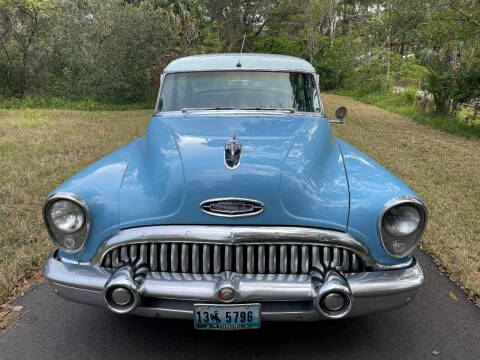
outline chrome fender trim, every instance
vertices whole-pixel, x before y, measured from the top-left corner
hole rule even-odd
[[[411,260],[397,265],[387,265],[375,263],[370,256],[367,249],[364,245],[347,233],[337,231],[313,228],[276,226],[238,226],[196,225],[165,225],[134,228],[122,230],[104,241],[89,264],[100,266],[105,255],[108,251],[123,245],[147,243],[175,242],[196,243],[252,245],[267,244],[286,244],[334,246],[351,250],[361,257],[367,267],[377,270],[382,270],[404,268],[411,265]]]

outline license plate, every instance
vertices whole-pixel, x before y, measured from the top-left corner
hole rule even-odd
[[[194,304],[194,325],[196,329],[226,330],[249,329],[256,329],[260,328],[260,304],[243,304],[239,305],[229,304],[214,305],[202,304]]]

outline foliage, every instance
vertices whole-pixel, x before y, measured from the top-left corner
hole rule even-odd
[[[471,66],[464,65],[459,74],[458,83],[455,89],[453,97],[455,108],[455,112],[458,112],[462,104],[464,104],[474,110],[465,117],[468,122],[474,122],[480,118],[480,61],[477,61],[470,65]]]
[[[111,103],[127,103],[152,101],[159,83],[160,74],[169,61],[181,56],[198,53],[240,51],[245,34],[244,51],[285,54],[302,57],[312,63],[320,77],[322,90],[347,88],[364,95],[412,86],[432,94],[422,98],[422,103],[433,97],[431,106],[438,113],[453,115],[470,103],[475,104],[475,67],[480,54],[480,0],[441,0],[420,2],[416,0],[345,0],[177,0],[1,0],[0,8],[0,98],[33,96],[63,98],[76,101],[97,101]],[[473,111],[472,116],[477,116],[479,111]]]
[[[405,104],[414,104],[417,99],[418,95],[418,90],[416,87],[410,86],[409,85],[402,93],[401,91],[401,96]]]
[[[424,77],[424,85],[425,89],[433,95],[436,110],[440,113],[445,114],[450,114],[450,100],[452,97],[453,92],[453,88],[454,74],[445,66],[439,65],[434,66],[430,67],[428,74]]]
[[[344,80],[348,77],[352,70],[353,63],[354,59],[350,55],[351,49],[348,45],[348,38],[344,37],[337,38],[332,41],[326,36],[323,36],[318,43],[318,51],[312,62],[320,78],[321,88],[327,90],[340,87],[344,84]]]
[[[299,56],[301,55],[304,44],[302,41],[295,40],[291,40],[285,37],[264,36],[256,40],[253,45],[253,51],[256,52],[275,54],[279,54],[295,56]]]
[[[0,88],[0,96],[5,98],[16,97],[23,98],[29,94],[58,97],[68,97],[74,100],[94,99],[105,102],[127,103],[148,101],[154,97],[160,72],[167,63],[176,57],[199,51],[208,51],[216,46],[215,38],[202,16],[200,7],[191,1],[135,1],[107,0],[99,2],[94,0],[36,1],[30,0],[7,0],[0,3],[0,34],[2,42],[0,53],[0,75],[6,79],[5,85]]]

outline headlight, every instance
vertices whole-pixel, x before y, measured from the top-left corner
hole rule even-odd
[[[82,209],[75,203],[71,201],[67,200],[57,200],[50,205],[48,215],[49,215],[53,225],[61,231],[67,233],[74,233],[81,229],[85,221],[85,216]]]
[[[59,192],[48,197],[45,203],[43,213],[45,223],[51,237],[56,246],[66,252],[72,253],[80,250],[83,246],[88,235],[89,227],[88,209],[86,203],[77,195],[69,193]]]
[[[404,236],[412,234],[417,229],[420,224],[421,220],[420,212],[417,207],[408,204],[406,205],[401,205],[394,207],[387,211],[384,217],[384,222],[383,224],[385,229],[390,235],[395,236]]]
[[[424,204],[418,199],[411,197],[399,197],[388,201],[383,207],[379,219],[379,230],[382,243],[387,253],[395,257],[404,257],[411,253],[421,239],[427,223],[427,213]]]

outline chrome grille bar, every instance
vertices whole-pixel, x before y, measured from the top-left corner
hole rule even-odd
[[[290,263],[290,273],[295,274],[298,272],[298,249],[297,245],[294,245],[290,246],[290,258],[291,256]]]
[[[259,274],[265,273],[265,247],[264,245],[260,245],[259,247],[258,245],[258,257],[257,255],[258,263],[258,270],[257,270]]]
[[[181,258],[181,268],[183,273],[187,273],[189,272],[190,264],[189,248],[189,244],[184,243],[183,245],[182,243]]]
[[[275,245],[270,245],[269,248],[269,272],[272,273],[276,273],[276,249]]]
[[[151,270],[154,271],[158,271],[158,254],[157,243],[156,245],[155,243],[150,245],[150,258],[149,262]]]
[[[279,259],[280,257],[279,266],[279,272],[283,274],[287,273],[288,265],[287,247],[286,245],[282,245],[280,246],[280,250]]]
[[[312,266],[316,266],[320,261],[320,250],[318,246],[312,246]]]
[[[340,266],[345,273],[365,272],[365,265],[359,256],[352,250],[336,247],[306,244],[302,245],[295,244],[239,245],[197,244],[176,242],[160,243],[142,243],[118,246],[107,252],[102,262],[102,266],[108,268],[117,268],[125,263],[132,262],[148,265],[153,272],[194,273],[212,274],[227,271],[234,271],[238,273],[259,274],[308,274],[314,266],[319,265],[330,267]]]
[[[247,273],[251,273],[250,274],[254,273],[254,262],[255,258],[253,253],[254,251],[254,247],[253,245],[249,245],[248,247],[247,245]]]
[[[202,251],[203,253],[202,262],[203,268],[202,266],[203,271],[201,272],[206,273],[210,273],[210,249],[211,245],[205,244],[204,243]]]
[[[303,247],[302,245],[302,254],[301,256],[302,260],[301,264],[302,264],[301,272],[304,273],[308,273],[310,269],[309,252],[309,247],[304,245]]]
[[[197,244],[193,244],[192,247],[192,272],[195,274],[200,272],[200,246]]]
[[[221,247],[217,245],[215,245],[214,248],[214,267],[213,271],[214,273],[218,273],[221,272]]]
[[[171,249],[170,253],[171,257],[170,258],[171,264],[171,268],[172,272],[177,272],[179,271],[178,262],[178,244],[174,243],[172,244],[171,245]]]
[[[232,262],[233,264],[232,257],[232,246],[227,246],[229,245],[225,246],[225,259],[224,257],[225,265],[225,271],[232,271],[233,269],[233,267]]]
[[[168,271],[168,248],[169,244],[165,243],[162,243],[161,248],[160,259],[161,271],[164,272]]]
[[[243,247],[241,246],[236,246],[236,256],[235,260],[236,264],[236,272],[241,273],[243,273]]]

